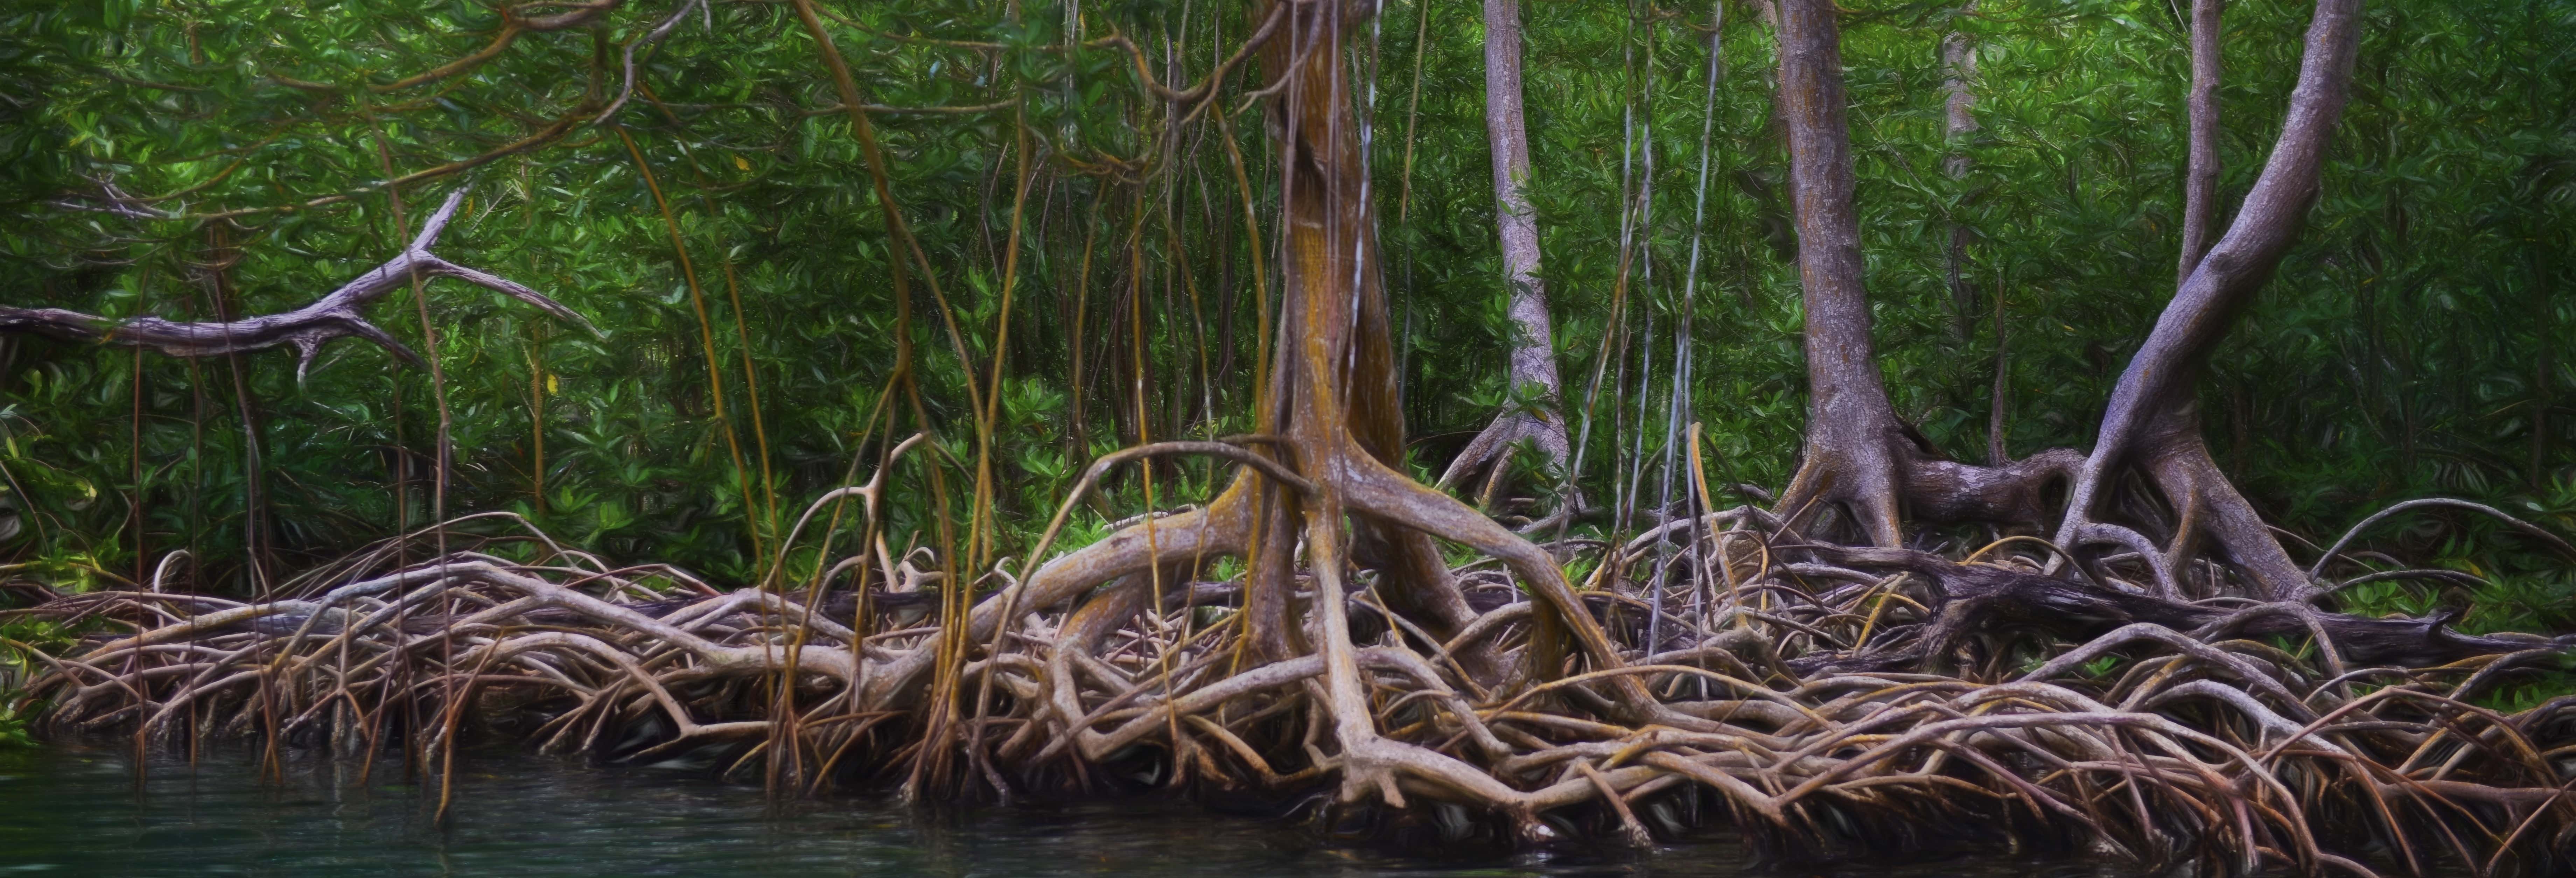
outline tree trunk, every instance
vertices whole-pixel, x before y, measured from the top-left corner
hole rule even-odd
[[[1785,495],[1783,509],[1796,521],[1820,510],[1802,506],[1842,502],[1873,543],[1891,547],[1899,542],[1895,445],[1903,440],[1874,357],[1856,210],[1835,11],[1829,0],[1785,0],[1780,5],[1781,98],[1790,145],[1790,173],[1805,316],[1805,348],[1810,394],[1804,463]]]
[[[1893,412],[1874,355],[1856,208],[1834,6],[1827,0],[1782,0],[1780,33],[1782,117],[1789,136],[1791,185],[1797,229],[1810,399],[1802,464],[1777,506],[1793,529],[1831,505],[1846,509],[1871,544],[1895,547],[1901,540],[1900,518],[1907,514],[1934,520],[1974,519],[2037,523],[2046,484],[2075,463],[2072,452],[2055,451],[1987,468],[1945,460],[1918,440]]]
[[[1493,802],[1523,801],[1483,771],[1440,753],[1391,740],[1378,733],[1343,601],[1313,597],[1344,594],[1357,567],[1379,572],[1372,594],[1440,646],[1475,618],[1445,566],[1434,537],[1501,559],[1535,604],[1524,660],[1533,679],[1562,676],[1576,652],[1593,669],[1620,668],[1621,656],[1548,553],[1447,495],[1413,481],[1397,467],[1403,439],[1387,306],[1341,44],[1362,23],[1346,16],[1352,6],[1271,0],[1261,13],[1278,19],[1278,30],[1258,50],[1272,130],[1278,135],[1284,255],[1277,341],[1257,412],[1261,441],[1249,444],[1277,462],[1246,470],[1202,509],[1146,520],[1055,560],[973,608],[964,633],[975,643],[992,643],[1018,610],[1083,601],[1075,617],[1112,624],[1135,612],[1138,584],[1183,584],[1190,569],[1220,555],[1246,558],[1243,610],[1253,663],[1319,659],[1324,671],[1317,702],[1338,754],[1345,801],[1383,791],[1394,799],[1397,777],[1480,792]],[[1636,675],[1615,675],[1599,685],[1625,718],[1689,727],[1706,724],[1663,707]],[[927,650],[907,655],[867,681],[867,703],[889,704],[922,683],[931,663]],[[1452,656],[1472,677],[1495,678],[1492,657],[1471,652]],[[1059,648],[1083,648],[1070,635]]]
[[[2215,221],[2217,190],[2222,168],[2218,141],[2220,129],[2218,91],[2222,69],[2221,30],[2224,0],[2194,0],[2190,25],[2192,79],[2187,104],[2189,123],[2188,159],[2177,284],[2185,284],[2209,248],[2211,229]]]
[[[1486,111],[1503,270],[1509,297],[1508,313],[1513,325],[1509,370],[1512,403],[1452,461],[1439,482],[1443,488],[1454,486],[1481,469],[1488,471],[1479,498],[1489,505],[1506,474],[1512,444],[1525,439],[1533,441],[1555,467],[1563,468],[1571,450],[1560,414],[1561,385],[1552,346],[1552,331],[1546,295],[1539,273],[1541,254],[1535,215],[1527,193],[1531,173],[1523,104],[1521,41],[1518,0],[1485,0]]]
[[[2311,598],[2316,591],[2250,506],[2217,469],[2201,437],[2195,392],[2203,368],[2225,333],[2280,264],[2317,196],[2326,149],[2348,96],[2358,39],[2360,0],[2319,0],[2307,37],[2301,71],[2280,136],[2262,172],[2227,231],[2194,266],[2114,389],[2095,448],[2079,471],[2058,540],[2067,547],[2121,536],[2090,518],[2120,474],[2133,465],[2142,468],[2180,514],[2208,532],[2268,600]],[[2194,124],[2215,124],[2214,111],[2204,116],[2195,105]],[[2204,32],[2194,42],[2215,42],[2215,34]],[[2190,533],[2178,535],[2177,548],[2187,546]],[[2216,25],[2215,14],[2194,21]]]
[[[1247,468],[1205,509],[1147,521],[1056,560],[975,609],[969,636],[988,643],[1014,607],[1049,606],[1144,571],[1190,565],[1220,554],[1246,557],[1245,629],[1257,658],[1272,662],[1313,655],[1324,665],[1319,704],[1338,750],[1344,801],[1380,793],[1395,801],[1397,778],[1484,792],[1495,802],[1520,801],[1483,771],[1446,755],[1386,739],[1376,729],[1343,601],[1317,598],[1297,602],[1300,572],[1311,577],[1311,595],[1343,595],[1353,561],[1381,573],[1374,592],[1393,612],[1445,642],[1474,618],[1432,540],[1436,536],[1500,558],[1537,605],[1525,658],[1532,678],[1561,676],[1575,648],[1596,668],[1618,668],[1620,655],[1546,552],[1448,496],[1412,481],[1399,469],[1403,432],[1387,307],[1341,46],[1358,22],[1343,17],[1351,6],[1271,0],[1263,14],[1281,16],[1280,32],[1259,49],[1273,131],[1278,132],[1285,245],[1277,343],[1258,412],[1264,448],[1306,480],[1294,485]],[[1603,681],[1621,712],[1640,719],[1687,725],[1693,720],[1665,710],[1632,674]],[[908,684],[921,660],[872,680],[877,692]],[[1472,676],[1492,677],[1491,656],[1454,656]],[[1091,601],[1127,600],[1113,583]],[[1124,619],[1125,604],[1099,604]]]
[[[1943,38],[1945,134],[1951,150],[1944,160],[1944,173],[1955,182],[1966,178],[1971,162],[1965,152],[1965,141],[1979,129],[1973,111],[1975,97],[1973,89],[1976,67],[1975,45],[1966,33],[1955,29]],[[1967,276],[1967,246],[1974,233],[1955,216],[1956,206],[1947,231],[1946,278],[1952,297],[1955,336],[1964,342],[1971,334],[1976,308],[1975,282]],[[1962,15],[1975,12],[1975,0],[1962,6]]]

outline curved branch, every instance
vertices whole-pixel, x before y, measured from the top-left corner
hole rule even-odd
[[[682,0],[670,14],[642,37],[626,44],[623,50],[623,76],[621,88],[616,98],[590,122],[594,125],[604,123],[616,114],[631,97],[636,88],[636,52],[639,47],[648,47],[658,43],[691,11],[704,5],[705,0]]]
[[[2224,235],[2193,268],[2116,384],[2094,447],[2073,487],[2059,542],[2068,542],[2079,533],[2122,467],[2156,451],[2151,447],[2160,436],[2169,442],[2197,439],[2197,422],[2189,413],[2190,395],[2207,360],[2234,321],[2270,278],[2295,240],[2318,193],[2327,149],[2349,96],[2358,42],[2360,0],[2318,0],[2307,35],[2302,65],[2281,132],[2259,176]],[[2267,597],[2279,598],[2307,585],[2291,580],[2297,573],[2285,563],[2266,563],[2257,572]],[[2232,551],[2260,549],[2237,544]]]
[[[2350,529],[2320,556],[2306,574],[2312,579],[2320,577],[2326,565],[2343,552],[2359,534],[2374,524],[2399,513],[2412,509],[2439,506],[2467,509],[2499,519],[2517,531],[2539,538],[2570,557],[2576,557],[2576,546],[2538,526],[2488,505],[2452,498],[2421,498],[2395,504],[2368,517]]]
[[[166,355],[197,358],[291,345],[299,350],[297,377],[301,381],[324,343],[340,337],[356,337],[376,343],[407,363],[420,365],[419,356],[364,317],[363,308],[408,283],[413,278],[452,277],[505,294],[597,334],[598,330],[579,314],[524,285],[439,258],[429,250],[462,201],[465,190],[460,188],[427,220],[418,236],[398,255],[311,304],[293,311],[226,322],[176,322],[149,316],[120,321],[62,309],[0,307],[0,332],[26,332],[71,341],[154,349]]]
[[[516,18],[509,18],[490,43],[480,49],[432,69],[388,84],[371,86],[370,90],[379,93],[389,93],[443,80],[468,71],[498,56],[507,50],[521,34],[529,30],[526,23]]]

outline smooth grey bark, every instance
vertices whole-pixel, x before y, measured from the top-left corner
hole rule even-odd
[[[1782,508],[1794,522],[1820,510],[1801,507],[1844,502],[1875,544],[1898,545],[1897,466],[1892,447],[1902,439],[1874,356],[1854,195],[1854,167],[1849,148],[1838,33],[1831,0],[1783,0],[1779,4],[1780,98],[1790,146],[1790,177],[1805,317],[1804,342],[1810,393],[1804,464],[1784,495]]]
[[[2222,168],[2218,149],[2219,113],[2218,91],[2222,69],[2221,28],[2224,0],[2194,0],[2190,26],[2192,80],[2187,101],[2189,124],[2188,159],[2177,284],[2186,282],[2210,247],[2211,228],[2215,222],[2217,190]]]
[[[1965,141],[1979,129],[1973,110],[1975,99],[1973,84],[1976,74],[1976,47],[1967,34],[1954,28],[1943,40],[1945,137],[1952,151],[1944,158],[1944,173],[1955,182],[1966,178],[1971,163],[1964,151]],[[1970,335],[1976,308],[1976,294],[1973,281],[1966,276],[1967,246],[1974,233],[1954,216],[1948,221],[1947,282],[1953,300],[1955,336],[1963,340]],[[1974,13],[1977,4],[1973,0],[1962,6],[1962,14]]]
[[[299,350],[298,375],[300,380],[325,342],[342,337],[357,337],[376,343],[407,363],[421,365],[419,356],[364,317],[364,307],[418,278],[451,277],[498,291],[535,306],[556,317],[596,331],[583,317],[549,298],[513,281],[444,260],[429,251],[462,201],[464,189],[452,193],[401,253],[307,306],[288,312],[212,322],[176,322],[150,316],[119,320],[52,308],[0,307],[0,332],[28,332],[71,341],[152,349],[177,357],[209,357],[291,345]]]
[[[2257,514],[2218,470],[2201,437],[2196,384],[2208,359],[2228,329],[2279,266],[2317,198],[2326,151],[2348,98],[2358,41],[2360,0],[2317,0],[2300,72],[2280,136],[2258,179],[2226,231],[2188,275],[2114,389],[2094,449],[2077,473],[2058,541],[2067,546],[2117,537],[2090,518],[2120,474],[2133,465],[2142,469],[2186,520],[2174,548],[2179,549],[2204,530],[2255,584],[2257,593],[2270,600],[2299,600],[2315,596],[2320,590],[2297,568]]]
[[[1486,117],[1497,206],[1497,222],[1504,275],[1509,296],[1508,313],[1513,325],[1508,377],[1516,399],[1536,401],[1501,413],[1450,463],[1439,484],[1449,488],[1490,464],[1481,497],[1488,501],[1500,486],[1510,445],[1524,439],[1532,440],[1556,467],[1564,466],[1571,449],[1559,410],[1561,384],[1552,346],[1552,329],[1544,286],[1539,274],[1541,254],[1535,215],[1526,191],[1531,176],[1523,99],[1521,41],[1518,0],[1485,0]]]
[[[2070,472],[2081,456],[2062,449],[1988,467],[1947,460],[1917,441],[1892,410],[1874,354],[1856,207],[1834,7],[1830,0],[1782,0],[1779,44],[1781,116],[1790,146],[1790,178],[1796,221],[1810,398],[1803,461],[1777,506],[1793,529],[1830,505],[1845,508],[1874,545],[1899,545],[1901,517],[2037,523],[2048,483]]]

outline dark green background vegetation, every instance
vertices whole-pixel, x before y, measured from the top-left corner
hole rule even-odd
[[[495,294],[443,280],[427,293],[456,448],[447,511],[511,510],[614,560],[677,562],[725,584],[756,577],[783,523],[851,470],[896,359],[887,239],[868,173],[810,39],[782,3],[718,2],[639,55],[645,88],[603,127],[587,121],[618,90],[617,53],[670,10],[630,3],[595,28],[526,35],[465,76],[384,88],[490,44],[502,16],[483,5],[28,0],[0,14],[0,294],[8,304],[193,319],[290,310],[377,264],[456,185],[473,189],[440,254],[532,285],[592,319],[598,338]],[[2483,498],[2566,533],[2576,522],[2576,300],[2576,2],[2386,0],[2370,4],[2353,96],[2308,230],[2201,389],[2213,450],[2262,509],[2290,531],[2327,538],[2386,502],[2432,494]],[[892,107],[984,110],[878,114],[897,199],[934,265],[935,292],[916,276],[911,329],[927,412],[954,459],[975,459],[964,362],[989,370],[996,346],[1020,122],[1035,147],[995,440],[1001,555],[1022,552],[1089,457],[1140,438],[1162,439],[1246,430],[1258,343],[1254,255],[1219,127],[1171,122],[1118,50],[1061,51],[1077,13],[1081,39],[1128,33],[1167,82],[1196,82],[1248,31],[1246,4],[1204,0],[1018,5],[911,0],[828,6],[867,100]],[[1852,129],[1880,348],[1899,411],[1950,454],[1981,458],[2003,309],[2013,453],[2088,442],[2111,383],[2173,289],[2188,56],[2176,4],[2103,0],[1987,0],[1979,6],[1870,0],[1845,7]],[[1692,308],[1697,379],[1691,393],[1723,481],[1777,486],[1790,472],[1804,418],[1797,285],[1771,98],[1770,34],[1749,6],[1726,6],[1700,278],[1684,303],[1710,8],[1527,3],[1534,186],[1571,413],[1580,418],[1619,267],[1625,113],[1652,124],[1651,276],[1628,300],[1657,329],[1612,352],[1583,479],[1600,496],[1638,448],[1640,399],[1663,399],[1675,315]],[[430,519],[438,415],[431,377],[362,342],[335,342],[301,383],[286,351],[193,361],[14,336],[0,340],[0,464],[6,474],[0,562],[59,587],[96,587],[184,547],[197,587],[238,592]],[[1429,469],[1508,400],[1477,6],[1434,4],[1397,0],[1355,44],[1404,355],[1416,467]],[[2474,599],[2473,625],[2576,625],[2576,585],[2563,564],[2478,519],[2422,515],[2373,535],[2376,549],[2476,572],[2498,585],[2471,595],[2391,583],[2358,605],[2412,611]],[[2227,11],[2223,203],[2242,196],[2274,135],[2297,63],[2306,3],[2246,0]],[[1943,136],[1940,39],[1956,28],[1980,44],[1979,133],[1958,145]],[[1274,233],[1269,144],[1257,109],[1231,117],[1265,235]],[[1946,222],[1971,226],[1975,313],[1959,314],[1945,285]],[[930,479],[908,463],[892,532],[930,543]],[[426,352],[418,307],[404,291],[369,312],[394,335]],[[1058,545],[1077,545],[1145,503],[1132,480]],[[383,179],[490,155],[552,126],[563,131],[524,150],[388,190]],[[106,180],[167,218],[96,211]],[[1156,498],[1193,500],[1211,477],[1195,467]],[[1974,159],[1964,180],[1941,172],[1953,148]]]

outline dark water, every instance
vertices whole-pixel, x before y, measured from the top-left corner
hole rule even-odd
[[[1054,807],[1023,806],[934,815],[864,796],[774,805],[758,789],[667,770],[582,768],[522,755],[487,755],[460,762],[452,826],[442,830],[430,819],[437,791],[396,782],[399,765],[381,764],[367,787],[356,786],[354,764],[290,764],[284,781],[262,781],[246,756],[153,763],[138,784],[131,760],[115,750],[0,748],[0,878],[17,875],[186,876],[488,875],[493,876],[963,876],[1204,875],[1240,878],[1303,876],[1711,876],[1715,878],[1933,878],[2125,878],[2129,872],[2063,860],[2036,861],[1999,857],[1757,865],[1722,832],[1644,852],[1574,848],[1537,852],[1401,852],[1379,845],[1339,844],[1285,821],[1215,814],[1183,802],[1147,800]]]

